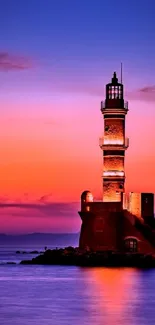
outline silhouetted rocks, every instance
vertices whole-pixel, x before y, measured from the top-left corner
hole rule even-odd
[[[14,265],[17,263],[15,262],[8,262],[5,264]]]
[[[146,268],[155,267],[155,256],[151,255],[146,255],[138,253],[125,253],[109,251],[96,252],[86,251],[80,251],[79,248],[67,247],[63,249],[57,249],[49,250],[49,249],[44,252],[44,254],[39,255],[31,260],[24,260],[19,263],[22,264],[28,264],[51,265],[65,265],[86,266],[95,266],[118,267],[133,267]]]

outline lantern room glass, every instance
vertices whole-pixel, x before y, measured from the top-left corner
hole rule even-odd
[[[121,85],[114,86],[110,85],[108,87],[108,99],[122,99],[123,97],[123,90]]]

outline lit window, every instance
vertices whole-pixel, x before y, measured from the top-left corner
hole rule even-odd
[[[124,171],[117,171],[113,170],[115,171],[105,171],[103,172],[103,176],[107,177],[106,176],[108,177],[109,176],[117,176],[124,177]]]
[[[104,145],[107,145],[105,144],[110,145],[123,145],[123,140],[115,139],[108,139],[104,138]]]
[[[138,247],[138,243],[136,239],[134,238],[128,238],[127,240],[126,238],[124,242],[125,246],[125,250],[129,252],[137,252]]]
[[[86,202],[93,202],[93,197],[92,193],[88,192],[86,196]]]

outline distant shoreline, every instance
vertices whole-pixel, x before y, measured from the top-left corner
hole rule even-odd
[[[32,233],[30,234],[20,234],[16,235],[12,234],[13,235],[7,234],[0,234],[0,247],[9,244],[13,246],[16,246],[17,249],[23,249],[23,245],[29,245],[30,249],[34,249],[31,247],[34,247],[36,243],[37,244],[36,249],[35,247],[36,250],[38,245],[39,252],[40,250],[44,250],[45,245],[49,248],[60,247],[73,246],[77,246],[79,241],[79,233]]]

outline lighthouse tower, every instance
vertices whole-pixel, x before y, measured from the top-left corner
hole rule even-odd
[[[103,153],[103,200],[99,201],[94,199],[93,194],[88,190],[83,191],[81,197],[81,210],[78,212],[81,218],[81,229],[79,241],[79,248],[82,250],[95,251],[105,251],[138,252],[146,254],[151,253],[155,254],[155,242],[154,233],[155,229],[154,206],[154,193],[137,193],[131,192],[125,197],[124,193],[125,177],[124,162],[125,164],[125,152],[129,145],[129,141],[125,136],[125,120],[128,109],[128,103],[124,102],[123,87],[123,83],[119,83],[115,72],[114,72],[111,83],[106,85],[106,97],[105,102],[101,102],[101,111],[103,115],[104,123],[104,134],[99,143]]]
[[[114,71],[113,77],[111,83],[106,85],[106,98],[104,102],[101,102],[101,111],[103,115],[104,121],[104,135],[100,139],[99,143],[101,148],[103,152],[103,202],[120,202],[122,199],[122,195],[124,191],[125,175],[124,167],[125,155],[125,151],[129,145],[129,139],[125,138],[125,118],[128,111],[128,103],[124,101],[123,84],[118,82],[118,79]]]

